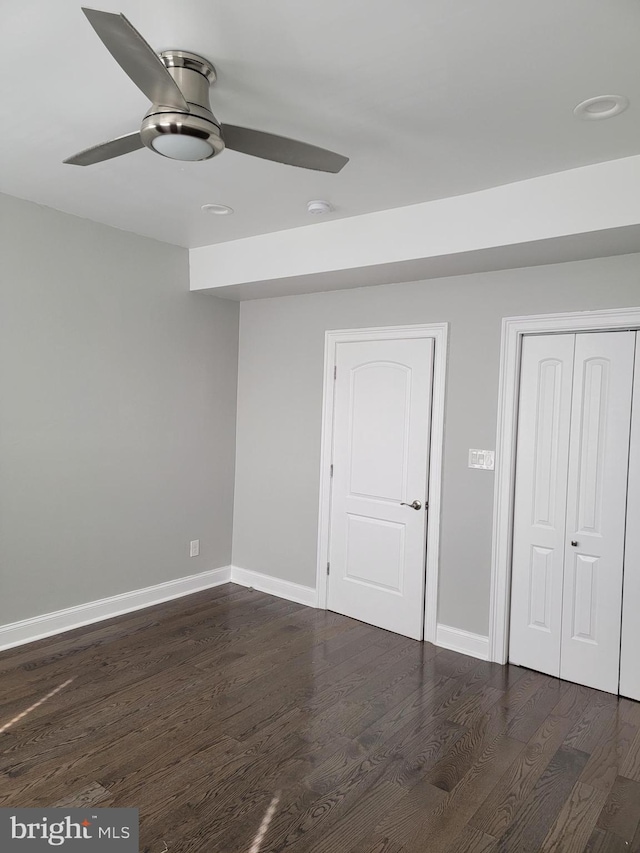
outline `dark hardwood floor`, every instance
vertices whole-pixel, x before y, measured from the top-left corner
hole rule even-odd
[[[394,635],[335,614],[304,607],[230,584],[0,654],[0,729],[70,679],[74,680],[0,733],[0,806],[127,806],[141,809],[141,851],[148,853],[276,853],[508,853],[638,853],[640,849],[640,704],[514,667],[500,667]]]

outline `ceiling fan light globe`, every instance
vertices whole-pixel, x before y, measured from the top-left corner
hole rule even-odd
[[[182,133],[170,133],[159,135],[152,140],[151,145],[156,152],[168,158],[184,161],[197,161],[209,159],[215,152],[212,146],[206,139]]]
[[[219,127],[215,122],[211,113],[205,116],[192,113],[160,112],[151,111],[144,119],[140,131],[140,136],[144,145],[156,153],[169,158],[182,161],[201,161],[209,159],[222,151],[224,146]]]

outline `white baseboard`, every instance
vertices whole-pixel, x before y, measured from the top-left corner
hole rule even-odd
[[[317,599],[316,589],[270,576],[254,571],[232,566],[231,571],[231,581],[242,586],[251,587],[259,591],[305,605],[315,607]]]
[[[125,593],[16,622],[0,626],[0,651],[55,635],[184,596],[230,582],[304,605],[313,607],[317,606],[316,589],[235,566],[227,566]],[[435,645],[484,660],[489,659],[489,641],[487,637],[444,625],[438,624]]]
[[[231,567],[228,566],[169,581],[145,588],[124,593],[16,622],[0,626],[0,650],[6,649],[41,639],[80,627],[151,606],[231,581]]]
[[[453,651],[484,660],[489,660],[489,637],[476,634],[460,629],[440,624],[438,623],[436,633],[436,645]]]

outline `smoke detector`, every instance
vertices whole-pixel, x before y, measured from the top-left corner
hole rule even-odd
[[[333,207],[329,202],[322,200],[312,200],[307,203],[307,212],[312,215],[324,215],[333,211]]]

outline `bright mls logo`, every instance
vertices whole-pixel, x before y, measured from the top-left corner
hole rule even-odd
[[[16,809],[0,808],[0,850],[4,853],[40,853],[56,848],[71,853],[138,853],[138,809],[105,808],[99,809],[32,808]]]

